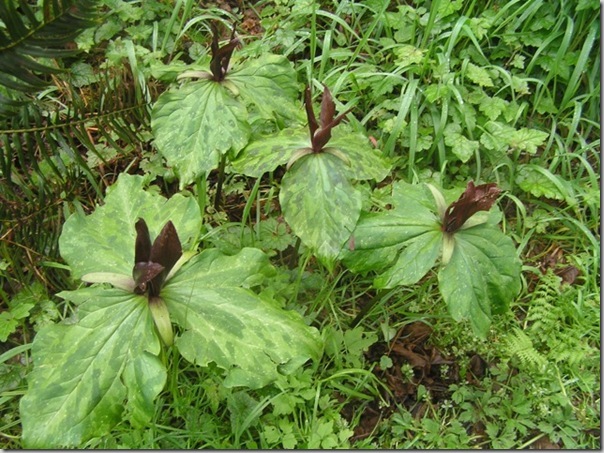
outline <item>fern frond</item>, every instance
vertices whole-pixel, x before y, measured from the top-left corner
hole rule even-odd
[[[101,199],[106,183],[111,184],[117,165],[122,165],[124,157],[133,154],[135,159],[149,143],[150,101],[143,87],[133,80],[132,74],[127,67],[124,71],[103,74],[97,83],[89,87],[89,92],[76,90],[69,83],[62,85],[62,92],[56,91],[61,99],[46,111],[40,111],[32,106],[22,107],[18,114],[0,121],[0,260],[4,259],[9,265],[10,281],[0,274],[0,284],[13,290],[34,278],[42,282],[51,292],[68,287],[67,273],[54,268],[48,268],[42,263],[59,261],[58,240],[63,220],[63,201],[80,202],[85,206],[92,206]],[[111,149],[111,160],[104,157],[103,149]]]
[[[21,93],[29,93],[37,91],[49,84],[50,76],[63,70],[57,65],[50,66],[43,60],[50,58],[62,58],[73,54],[77,51],[72,47],[74,39],[85,29],[93,25],[98,15],[96,0],[43,0],[41,8],[34,9],[27,0],[3,0],[0,4],[0,21],[3,25],[0,29],[0,86],[4,87],[4,93],[0,92],[0,114],[5,114],[13,110],[19,103]]]
[[[589,344],[586,329],[590,330],[593,323],[589,315],[578,312],[575,303],[578,298],[583,296],[579,294],[580,289],[569,285],[561,286],[561,279],[550,270],[547,274],[543,275],[532,296],[531,305],[526,317],[527,326],[525,332],[532,340],[532,345],[545,356],[548,361],[556,363],[565,362],[573,365],[587,359],[593,358],[596,350]]]
[[[511,356],[516,356],[524,366],[536,366],[540,368],[544,368],[548,362],[545,356],[536,350],[530,338],[520,329],[516,328],[505,336],[504,343],[507,353]]]

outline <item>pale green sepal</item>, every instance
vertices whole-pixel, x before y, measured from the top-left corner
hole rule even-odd
[[[172,346],[174,339],[174,335],[169,312],[164,300],[160,297],[151,297],[149,300],[149,308],[158,331],[159,335],[167,346]]]
[[[213,75],[209,72],[205,70],[190,70],[182,73],[177,76],[177,80],[180,80],[186,78],[194,78],[209,79],[213,78]]]
[[[312,149],[310,148],[302,148],[298,149],[293,153],[286,166],[286,170],[289,170],[295,162],[296,162],[302,157],[313,153]]]
[[[174,276],[176,272],[178,272],[182,266],[188,262],[192,258],[197,255],[197,251],[193,250],[184,251],[179,259],[175,264],[167,276],[165,280],[166,282]]]
[[[442,258],[442,265],[444,266],[448,264],[453,253],[455,245],[454,235],[449,233],[443,233]]]
[[[426,183],[426,187],[427,186],[431,192],[434,198],[436,205],[438,216],[441,221],[444,219],[445,213],[447,206],[446,202],[442,193],[435,187],[432,184]]]
[[[347,166],[351,167],[351,162],[348,156],[340,150],[336,148],[331,147],[327,147],[323,149],[324,152],[329,153],[335,156],[344,162]]]
[[[122,289],[126,291],[133,292],[135,286],[135,282],[131,276],[108,272],[93,272],[83,275],[81,278],[81,280],[87,283],[108,283],[117,288]]]
[[[224,87],[228,89],[234,96],[238,96],[240,93],[240,91],[236,84],[234,84],[231,80],[225,79],[222,83]]]

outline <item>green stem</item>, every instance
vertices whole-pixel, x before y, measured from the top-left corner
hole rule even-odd
[[[227,160],[226,154],[222,154],[219,166],[219,170],[217,183],[217,187],[215,197],[214,208],[217,212],[221,206],[222,191],[222,187],[224,182],[224,172],[226,164],[226,158]]]
[[[206,174],[204,173],[199,176],[196,182],[197,196],[197,200],[201,215],[204,215],[207,202],[207,181]]]

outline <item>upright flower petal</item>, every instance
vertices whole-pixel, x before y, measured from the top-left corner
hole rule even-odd
[[[453,233],[458,230],[469,218],[479,211],[488,211],[494,204],[501,191],[494,182],[477,186],[470,180],[466,189],[459,199],[448,206],[445,212],[443,223],[443,231],[449,233]]]

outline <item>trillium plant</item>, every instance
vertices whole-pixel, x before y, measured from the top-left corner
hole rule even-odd
[[[35,337],[32,349],[34,368],[28,377],[29,387],[20,404],[24,447],[31,448],[77,447],[94,437],[106,434],[122,419],[137,427],[146,427],[156,411],[154,400],[164,388],[167,376],[166,348],[174,348],[185,360],[203,367],[212,363],[224,372],[224,385],[257,388],[293,371],[308,360],[320,358],[322,348],[317,329],[308,327],[298,313],[280,309],[277,303],[252,291],[274,272],[265,254],[258,249],[244,248],[230,257],[212,248],[197,253],[198,237],[202,228],[200,211],[194,199],[177,194],[167,200],[151,189],[145,190],[145,178],[123,174],[108,191],[104,204],[88,216],[77,211],[66,220],[59,242],[62,255],[71,268],[73,277],[92,284],[72,291],[63,291],[57,295],[75,305],[75,312],[69,320],[41,329]]]
[[[156,147],[179,177],[181,188],[223,165],[229,152],[235,155],[249,142],[252,120],[267,121],[279,121],[298,116],[294,101],[299,91],[294,68],[285,57],[267,53],[256,59],[238,60],[232,56],[240,43],[234,29],[227,43],[220,47],[218,29],[212,26],[211,60],[193,65],[177,77],[184,83],[168,90],[160,95],[152,110],[151,121]]]
[[[281,182],[279,198],[285,219],[295,233],[323,264],[332,269],[341,250],[350,237],[361,213],[361,193],[355,186],[354,181],[365,180],[381,181],[389,173],[390,165],[379,150],[374,149],[366,136],[343,124],[337,127],[347,115],[348,110],[336,116],[335,102],[328,88],[324,86],[319,119],[315,116],[310,88],[305,89],[305,104],[308,126],[287,128],[274,135],[263,137],[249,144],[231,164],[236,170],[249,176],[258,177],[267,172],[274,171],[279,165],[286,165],[287,170]]]
[[[342,260],[354,272],[378,271],[372,286],[378,289],[387,289],[416,283],[432,269],[440,258],[438,277],[440,291],[451,315],[457,321],[468,319],[476,335],[486,337],[494,314],[503,313],[508,307],[510,302],[520,291],[521,264],[512,240],[504,235],[498,226],[501,216],[500,212],[491,209],[500,193],[500,189],[494,184],[475,185],[470,181],[466,189],[457,200],[447,205],[443,194],[435,187],[429,184],[412,185],[404,182],[396,182],[393,187],[392,199],[393,209],[380,212],[363,213],[353,234],[355,246],[343,251]]]

